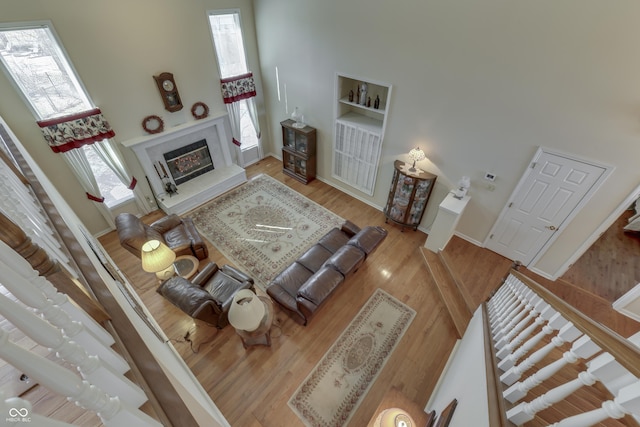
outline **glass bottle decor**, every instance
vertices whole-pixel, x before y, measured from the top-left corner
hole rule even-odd
[[[295,121],[295,122],[292,126],[296,128],[301,128],[305,127],[304,121],[304,117],[299,108],[297,107],[296,107],[291,115],[291,119]]]

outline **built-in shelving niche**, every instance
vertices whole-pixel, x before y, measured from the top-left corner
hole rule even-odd
[[[389,102],[391,95],[391,85],[344,74],[337,73],[335,84],[335,121],[332,172],[333,177],[369,195],[373,195],[388,113]],[[367,93],[364,105],[359,103],[359,88],[364,82],[367,86]]]

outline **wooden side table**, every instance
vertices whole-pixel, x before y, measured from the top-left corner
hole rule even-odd
[[[273,304],[270,298],[265,296],[257,296],[265,304],[265,314],[257,329],[253,331],[247,331],[236,329],[236,333],[241,337],[244,348],[246,349],[251,346],[260,345],[271,346],[271,339],[270,332],[274,315]]]
[[[183,255],[176,258],[174,262],[174,267],[177,275],[184,278],[188,280],[192,278],[198,271],[199,265],[199,261],[196,257],[189,255]]]

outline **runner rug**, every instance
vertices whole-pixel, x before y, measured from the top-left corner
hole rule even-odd
[[[253,278],[256,284],[264,290],[266,286],[277,274],[289,265],[331,229],[342,225],[346,221],[335,214],[267,175],[259,175],[246,183],[200,207],[190,214],[200,233],[204,236],[230,261]]]
[[[288,402],[289,406],[307,426],[320,427],[328,426],[337,427],[347,425],[349,421],[411,323],[415,315],[415,311],[381,289],[377,289],[364,306],[300,386]]]

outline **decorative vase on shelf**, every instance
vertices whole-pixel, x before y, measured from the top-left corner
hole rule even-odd
[[[368,85],[367,83],[363,82],[359,87],[360,90],[358,102],[359,104],[364,106],[365,105],[367,101],[367,97]]]
[[[291,119],[295,122],[292,126],[296,128],[303,128],[305,127],[303,114],[301,113],[298,107],[295,107],[294,111],[291,115]]]

